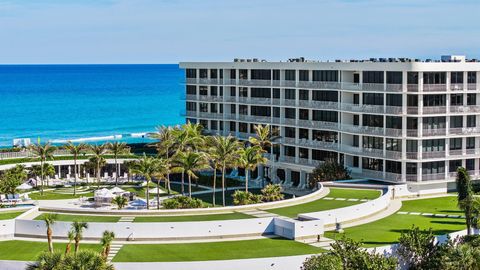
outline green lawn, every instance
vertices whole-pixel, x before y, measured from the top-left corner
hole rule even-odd
[[[298,214],[305,213],[321,211],[345,207],[361,203],[360,201],[346,201],[330,200],[321,199],[310,202],[293,206],[279,208],[266,210],[266,211],[280,215],[294,218],[298,216]],[[335,188],[330,188],[330,192],[326,197],[342,198],[369,199],[373,199],[380,196],[380,191],[374,190],[343,189]]]
[[[234,213],[221,214],[201,215],[179,216],[143,216],[135,218],[134,222],[178,222],[199,221],[204,221],[227,220],[242,219],[255,218],[252,216],[241,213],[236,212]]]
[[[124,245],[120,251],[114,258],[113,262],[154,262],[177,261],[195,261],[218,260],[240,259],[285,256],[293,255],[312,254],[322,252],[322,249],[314,247],[301,243],[290,240],[282,239],[261,239],[257,240],[232,241],[220,242],[198,243],[172,244],[130,244]]]
[[[61,214],[57,214],[57,221],[74,222],[72,221],[93,222],[118,222],[119,218],[121,217],[115,216],[107,216],[87,215],[77,215]],[[42,220],[45,214],[41,214],[34,219],[36,220]]]
[[[83,197],[93,197],[93,192],[84,193],[82,194],[77,193],[77,195],[73,196],[73,194],[65,194],[52,191],[45,191],[41,196],[40,192],[36,193],[31,193],[30,192],[29,197],[34,200],[56,200],[73,199]]]
[[[35,260],[38,255],[42,252],[48,250],[47,242],[25,241],[11,240],[13,241],[0,241],[0,260],[11,260],[30,261]],[[97,251],[101,251],[101,246],[98,244],[84,244],[80,243],[80,249],[91,249]],[[65,250],[66,243],[54,243],[54,249]]]
[[[349,238],[364,242],[365,246],[378,246],[396,243],[401,233],[410,229],[414,225],[424,229],[432,228],[433,232],[437,235],[445,234],[465,229],[465,224],[464,219],[458,218],[428,217],[429,216],[394,214],[383,219],[370,223],[345,229],[344,234]],[[410,201],[404,201],[402,208],[398,211],[407,212],[414,212],[437,213],[459,215],[456,205],[451,201],[456,197],[442,197],[440,198],[435,198]],[[334,239],[342,236],[334,232],[326,232],[325,236]]]
[[[0,212],[0,220],[6,220],[15,218],[21,214],[25,212],[25,210],[20,210],[22,211],[14,211]]]

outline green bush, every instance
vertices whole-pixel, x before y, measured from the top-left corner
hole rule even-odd
[[[319,182],[327,182],[346,179],[350,179],[351,178],[350,174],[350,170],[345,167],[341,164],[334,161],[326,161],[315,168],[309,176],[309,188],[315,188]]]
[[[192,198],[185,196],[179,196],[164,200],[162,203],[163,207],[167,209],[183,209],[196,208],[200,208],[204,207],[204,205],[203,201],[197,198]]]
[[[234,205],[243,205],[254,204],[262,202],[262,195],[252,194],[254,193],[244,191],[236,190],[232,196]]]
[[[284,194],[282,194],[282,187],[278,184],[268,184],[268,185],[264,187],[261,191],[262,195],[262,200],[266,202],[269,202],[283,200],[284,198]]]

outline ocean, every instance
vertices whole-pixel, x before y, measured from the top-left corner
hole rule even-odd
[[[183,87],[184,73],[176,64],[167,64],[163,65],[0,65],[0,147],[11,146],[15,138],[30,138],[34,143],[40,138],[41,142],[63,143],[68,140],[91,142],[100,142],[115,139],[131,142],[145,142],[149,140],[142,138],[143,133],[154,131],[156,126],[182,124],[185,120],[180,114],[184,107],[184,103],[181,98],[184,93]]]

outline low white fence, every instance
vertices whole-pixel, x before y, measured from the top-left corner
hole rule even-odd
[[[370,216],[383,210],[387,208],[391,201],[392,193],[390,188],[383,195],[376,199],[367,202],[346,207],[323,211],[301,214],[299,216],[300,219],[311,220],[319,219],[324,221],[325,226],[332,225],[338,223],[354,221],[362,218]]]

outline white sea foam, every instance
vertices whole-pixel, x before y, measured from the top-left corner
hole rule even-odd
[[[147,133],[145,132],[143,133],[132,133],[129,135],[133,138],[139,138],[146,137],[147,135]]]
[[[72,143],[79,142],[84,142],[99,141],[110,140],[121,139],[122,137],[122,135],[110,135],[112,136],[107,136],[89,137],[84,138],[68,139],[62,139],[52,140],[49,142],[56,143],[61,143],[74,142]]]

